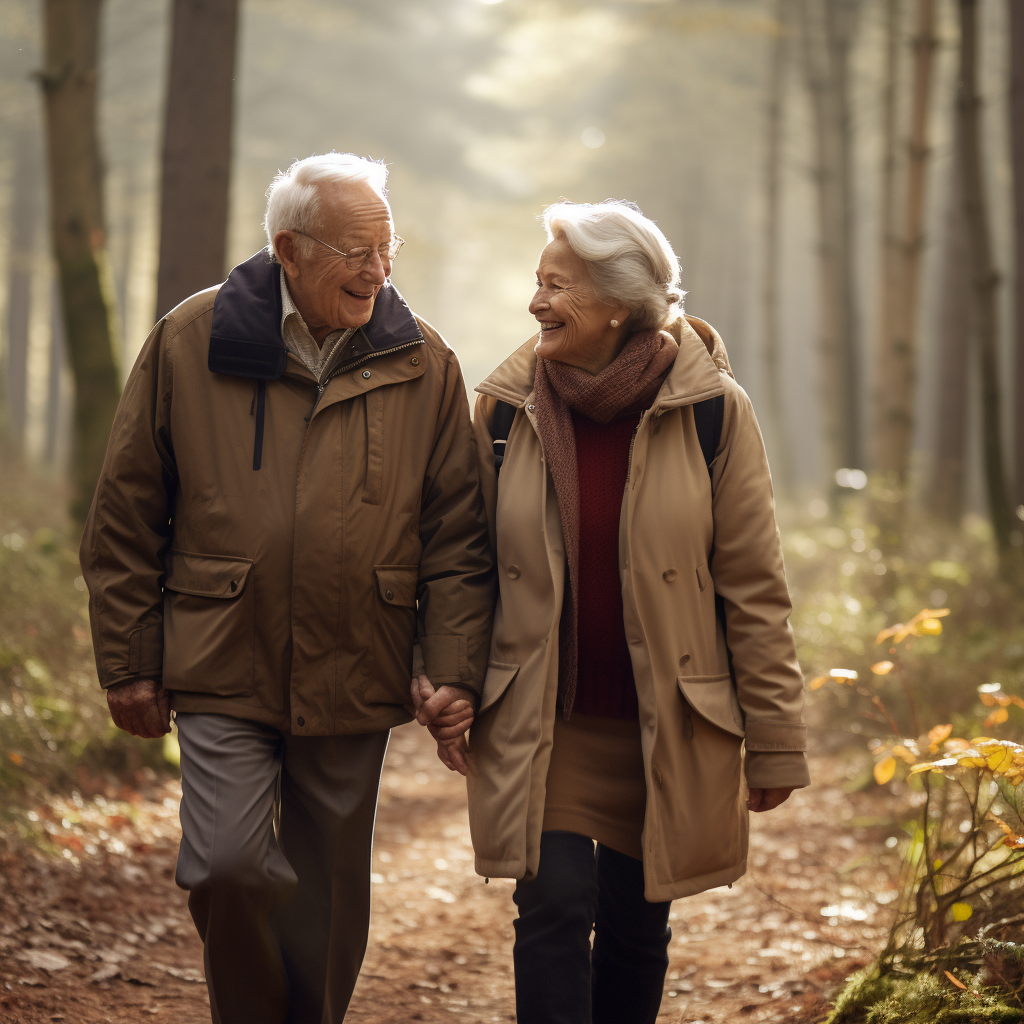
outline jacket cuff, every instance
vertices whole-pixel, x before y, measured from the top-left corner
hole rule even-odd
[[[144,679],[152,679],[158,681],[162,678],[163,646],[163,621],[155,624],[137,627],[128,633],[127,660],[119,665],[115,664],[100,676],[101,687],[107,689],[117,684]],[[107,659],[102,659],[108,664]]]
[[[414,678],[425,673],[425,664],[422,647],[418,640],[414,646],[413,651],[411,675]]]
[[[480,687],[472,678],[469,666],[466,637],[456,634],[433,634],[420,636],[419,643],[422,652],[423,670],[436,690],[443,685],[456,685],[479,695]]]
[[[801,788],[810,785],[810,776],[805,753],[797,751],[769,752],[747,750],[744,767],[748,789]]]
[[[745,726],[745,743],[748,751],[767,752],[806,751],[807,728],[805,724],[746,718]]]

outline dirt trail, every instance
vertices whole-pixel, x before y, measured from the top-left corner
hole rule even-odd
[[[130,1022],[160,1020],[182,1024],[210,1021],[200,950],[181,892],[173,885],[179,787],[140,780],[139,789],[50,803],[0,826],[0,1022]],[[675,903],[672,913],[671,965],[659,1022],[721,1024],[762,1021],[811,1024],[824,1018],[825,998],[844,975],[868,958],[884,932],[896,864],[885,843],[883,795],[843,795],[836,765],[820,758],[815,764],[816,786],[753,822],[751,872],[738,884]],[[425,731],[409,725],[393,733],[382,782],[373,867],[374,909],[369,948],[348,1019],[353,1024],[402,1024],[409,1021],[514,1021],[511,881],[484,882],[474,874],[462,782],[439,765]]]

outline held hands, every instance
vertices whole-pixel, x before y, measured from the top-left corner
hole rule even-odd
[[[444,685],[435,691],[427,676],[422,674],[412,678],[411,693],[417,720],[421,725],[425,725],[438,744],[437,752],[440,760],[449,768],[465,776],[469,770],[466,760],[467,746],[465,735],[474,720],[474,695],[469,691],[455,687]]]
[[[170,731],[170,697],[160,683],[153,680],[145,679],[118,684],[106,690],[108,707],[115,725],[122,730],[143,738],[159,738]]]
[[[793,793],[793,788],[771,788],[765,789],[755,788],[749,790],[748,803],[748,809],[753,812],[763,812],[772,810],[784,802]]]

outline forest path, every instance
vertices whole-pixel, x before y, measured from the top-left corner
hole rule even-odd
[[[13,820],[0,828],[0,1023],[9,1024],[165,1021],[181,1024],[209,1022],[208,999],[202,977],[202,950],[172,876],[178,836],[178,785],[141,782],[139,793],[125,789],[35,808],[34,842],[12,837]],[[895,830],[885,824],[886,796],[880,792],[844,795],[836,763],[817,758],[813,769],[817,784],[772,813],[752,817],[751,871],[737,884],[674,903],[671,963],[659,1022],[725,1024],[749,1021],[812,1024],[824,1019],[826,995],[882,942],[897,863],[884,842]],[[511,881],[492,879],[488,885],[473,873],[463,782],[438,763],[426,732],[413,724],[393,732],[382,781],[373,864],[373,918],[367,955],[347,1020],[355,1024],[404,1024],[411,1021],[514,1021]]]

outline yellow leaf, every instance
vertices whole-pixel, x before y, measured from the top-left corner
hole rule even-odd
[[[953,904],[951,908],[952,914],[954,921],[961,922],[968,920],[973,915],[973,909],[968,903],[959,902]]]
[[[876,675],[887,675],[895,667],[893,662],[889,661],[881,661],[871,666],[871,672]]]
[[[997,774],[1013,764],[1013,754],[1011,750],[1000,750],[988,756],[987,761],[988,768]]]
[[[916,759],[915,755],[905,746],[901,745],[895,745],[892,749],[893,754],[899,757],[907,763],[913,765]]]
[[[926,618],[916,625],[915,630],[919,635],[926,636],[936,636],[942,634],[942,624],[937,618]]]
[[[23,756],[16,752],[9,753],[9,759],[13,764],[17,765],[21,765],[23,762]]]
[[[950,608],[943,608],[941,609],[923,609],[915,616],[915,620],[919,620],[926,618],[931,618],[938,619],[950,615]]]
[[[987,728],[993,725],[1004,723],[1008,720],[1009,714],[1007,707],[999,707],[989,715],[984,721],[983,726]]]
[[[888,756],[875,765],[873,774],[876,781],[879,785],[883,785],[892,779],[896,768],[896,761],[894,757]]]
[[[808,684],[808,689],[813,691],[818,689],[824,685],[828,680],[829,676],[820,676],[811,680]]]
[[[979,694],[979,698],[982,704],[989,707],[994,706],[998,703],[998,699],[993,693],[984,692]]]
[[[928,734],[928,739],[931,744],[936,747],[949,737],[952,731],[952,725],[937,725],[930,730]]]
[[[958,979],[950,972],[947,969],[943,972],[950,981],[953,984],[958,988],[965,991],[967,990],[967,986]]]

